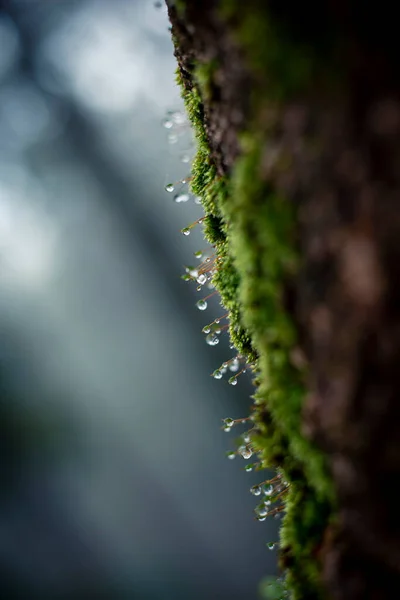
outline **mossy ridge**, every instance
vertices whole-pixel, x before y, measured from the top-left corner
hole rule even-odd
[[[200,77],[196,76],[196,67],[192,74],[192,88],[188,89],[178,72],[178,81],[198,143],[198,150],[193,166],[192,191],[202,199],[206,215],[205,234],[221,259],[214,281],[224,304],[230,313],[230,333],[233,342],[241,354],[257,359],[255,422],[261,433],[256,442],[265,467],[280,466],[292,485],[286,500],[286,512],[281,533],[282,562],[287,571],[287,581],[294,598],[321,598],[321,593],[316,552],[332,512],[333,497],[330,480],[323,457],[300,433],[301,409],[304,397],[304,374],[292,364],[291,353],[296,343],[296,333],[292,320],[283,307],[282,299],[285,282],[294,275],[298,262],[293,233],[296,216],[293,208],[274,189],[273,181],[261,181],[260,162],[265,139],[259,133],[257,117],[249,127],[242,145],[242,154],[235,164],[230,177],[219,177],[210,159],[210,150],[204,126],[204,115],[201,87],[206,101],[213,83],[205,81],[205,73],[212,79],[213,68],[202,67]],[[291,48],[285,47],[284,57],[290,71],[285,84],[271,85],[271,79],[279,73],[275,65],[269,72],[271,76],[268,82],[269,96],[262,93],[263,99],[271,96],[275,104],[305,85],[315,69],[307,67],[307,60],[300,58],[303,68],[292,76],[298,56],[291,62]],[[249,23],[256,23],[255,14],[241,6],[241,27],[238,36],[258,76],[261,65],[265,71],[265,57],[264,50],[254,53],[254,37],[248,37]],[[278,58],[278,46],[273,46],[273,59]],[[254,97],[255,116],[259,98]]]

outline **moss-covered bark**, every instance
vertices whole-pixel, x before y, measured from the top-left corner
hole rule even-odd
[[[199,143],[193,167],[192,189],[202,198],[205,214],[205,233],[220,259],[214,280],[230,316],[230,335],[238,350],[256,365],[254,420],[258,434],[254,441],[265,466],[279,467],[290,484],[281,536],[281,563],[294,599],[330,597],[340,599],[390,598],[400,582],[400,522],[391,484],[400,475],[400,443],[397,433],[399,415],[397,361],[400,354],[399,239],[400,82],[394,17],[388,5],[378,13],[358,2],[318,3],[211,0],[168,3],[178,66],[178,81]]]

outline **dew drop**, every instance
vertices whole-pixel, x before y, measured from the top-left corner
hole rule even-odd
[[[250,488],[250,492],[255,496],[259,496],[261,493],[261,489],[260,485],[255,485]]]
[[[186,164],[190,162],[190,156],[185,154],[181,156],[181,162]]]
[[[170,183],[165,186],[165,190],[170,193],[174,191],[175,187],[174,188],[174,184]]]
[[[168,136],[168,143],[172,145],[177,143],[178,141],[178,135],[175,133],[170,133]]]
[[[251,472],[253,470],[254,466],[254,464],[252,463],[248,464],[244,467],[244,469],[246,472]]]
[[[189,194],[188,194],[182,193],[184,194],[178,194],[174,196],[174,202],[179,203],[184,203],[188,201],[189,199]]]
[[[231,460],[235,459],[236,455],[236,453],[232,451],[233,452],[228,452],[226,455],[229,460]]]
[[[214,333],[210,333],[206,338],[206,343],[211,346],[214,346],[218,344],[219,343],[219,339]]]
[[[194,203],[198,205],[201,205],[201,198],[199,197],[195,197],[194,199]]]
[[[263,488],[263,493],[268,496],[271,496],[273,494],[274,488],[272,485],[264,485]]]
[[[258,515],[257,514],[256,519],[260,522],[262,522],[266,520],[266,519],[265,515],[264,517],[262,517]]]
[[[226,426],[226,427],[223,428],[223,431],[226,432],[230,432],[231,430],[231,428]]]
[[[212,375],[213,375],[214,378],[218,380],[222,378],[223,376],[222,372],[220,372],[222,371],[218,369],[214,371]]]
[[[181,276],[181,280],[182,279],[185,281],[191,281],[192,279],[192,278],[189,274],[185,274]]]
[[[229,384],[234,386],[237,385],[237,380],[236,376],[232,376],[234,377],[231,377],[228,381]]]
[[[204,274],[200,274],[197,278],[197,282],[201,285],[203,285],[207,280],[207,276]]]
[[[173,121],[171,119],[167,118],[165,120],[164,118],[163,124],[164,128],[169,129],[171,129],[173,126]]]
[[[243,435],[243,440],[246,444],[250,443],[251,439],[250,435],[247,433]]]
[[[172,119],[176,124],[181,125],[184,123],[185,123],[186,119],[185,114],[179,111],[177,111],[172,114]]]
[[[207,301],[203,300],[199,300],[196,304],[196,307],[201,311],[203,311],[207,309]]]
[[[187,227],[181,230],[182,234],[186,236],[190,235],[190,228]]]
[[[232,427],[234,424],[234,420],[231,418],[225,418],[223,421],[225,426],[230,427]]]
[[[257,511],[258,515],[262,517],[266,517],[268,513],[268,511],[262,504],[258,509]]]
[[[251,458],[251,457],[253,454],[252,450],[248,447],[245,446],[243,450],[240,452],[243,458],[247,460],[247,459]]]
[[[275,543],[271,542],[267,544],[268,549],[272,551],[273,550],[275,549],[276,545]]]
[[[236,357],[231,363],[229,366],[230,371],[235,372],[237,372],[239,368],[239,364],[240,364],[238,359]]]
[[[210,326],[208,325],[207,324],[204,328],[203,326],[202,333],[209,334],[211,330]]]
[[[204,253],[200,250],[195,252],[194,253],[195,258],[200,259],[202,258],[203,254]]]

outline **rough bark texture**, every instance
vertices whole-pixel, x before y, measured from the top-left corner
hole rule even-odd
[[[333,103],[317,88],[305,99],[289,100],[280,113],[275,142],[291,156],[292,170],[276,184],[299,205],[299,242],[305,265],[290,303],[301,334],[302,345],[310,366],[309,393],[304,409],[304,434],[313,438],[329,457],[339,502],[339,526],[327,532],[321,554],[324,580],[330,597],[336,600],[394,599],[400,592],[400,521],[395,486],[400,477],[399,395],[400,379],[400,89],[394,12],[382,3],[378,14],[357,2],[342,2],[318,8],[319,24],[304,24],[314,17],[312,2],[290,11],[271,1],[269,10],[292,30],[293,36],[317,44],[326,25],[337,37],[339,63],[345,65],[346,79]],[[215,163],[221,173],[229,171],[239,153],[238,135],[249,117],[249,95],[256,81],[248,71],[229,26],[217,17],[215,0],[188,3],[184,18],[179,18],[174,8],[169,7],[180,68],[189,75],[193,61],[208,62],[215,59],[218,65],[212,98],[205,108],[205,122]],[[268,172],[269,156],[266,152],[265,168]]]

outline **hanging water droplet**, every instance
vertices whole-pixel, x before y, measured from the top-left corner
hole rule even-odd
[[[175,187],[173,183],[170,183],[165,186],[165,191],[166,191],[170,193],[174,191]]]
[[[249,463],[251,464],[247,464],[244,468],[244,469],[246,472],[250,472],[252,471],[254,467],[254,463]]]
[[[199,259],[202,258],[203,254],[203,251],[200,250],[195,252],[194,253],[195,258]]]
[[[185,114],[179,111],[177,111],[172,114],[172,118],[175,124],[181,125],[186,122],[186,118]]]
[[[264,500],[264,505],[267,507],[271,505],[271,500]]]
[[[185,164],[186,164],[190,162],[190,156],[186,154],[185,154],[181,156],[181,162]]]
[[[259,516],[261,515],[256,515],[256,519],[260,522],[262,522],[266,520],[266,519],[265,515],[264,517]]]
[[[268,496],[271,496],[273,493],[274,489],[273,485],[271,485],[267,484],[263,486],[263,493]]]
[[[230,432],[231,430],[231,428],[226,426],[226,427],[223,428],[223,431],[226,432]]]
[[[211,329],[209,325],[207,325],[203,327],[202,332],[203,333],[207,334],[210,333]]]
[[[240,364],[238,359],[236,358],[230,363],[229,367],[230,371],[235,372],[236,372],[239,370],[239,366]]]
[[[231,418],[225,418],[223,421],[225,426],[232,427],[234,425],[235,421]]]
[[[207,288],[210,290],[216,289],[215,288],[215,286],[213,282],[211,281],[207,284]]]
[[[200,274],[197,278],[197,282],[201,285],[203,285],[207,280],[207,276],[204,274]]]
[[[199,300],[196,304],[196,306],[199,310],[204,311],[206,308],[207,310],[207,301],[203,300]]]
[[[258,496],[261,494],[261,486],[259,485],[255,485],[250,488],[250,491],[253,495]]]
[[[218,369],[214,371],[212,375],[213,375],[214,378],[219,380],[220,379],[224,376],[223,375],[221,371],[221,370]]]
[[[233,452],[228,452],[226,455],[229,460],[231,460],[235,459],[236,455],[236,453],[232,451]]]
[[[268,510],[262,505],[258,507],[257,511],[258,515],[262,517],[266,517],[268,513]]]
[[[272,551],[273,550],[275,549],[276,545],[275,543],[271,542],[267,544],[268,549]]]
[[[219,343],[219,339],[214,333],[210,333],[206,338],[206,343],[211,346],[214,346],[218,344]]]
[[[188,201],[190,196],[189,195],[189,194],[184,193],[182,194],[178,194],[174,196],[174,202],[179,203],[183,203]]]
[[[250,443],[251,439],[250,435],[247,433],[246,432],[243,436],[243,440],[246,444]]]
[[[231,377],[228,381],[229,384],[234,386],[237,385],[237,378],[238,377],[235,376]]]
[[[163,126],[167,129],[171,129],[173,126],[173,121],[169,118],[165,118],[163,122]]]
[[[215,329],[214,332],[216,335],[220,335],[222,331],[219,327],[218,329]]]
[[[194,203],[198,205],[201,205],[201,198],[196,196],[195,198],[194,196]]]
[[[178,135],[175,133],[170,133],[168,136],[168,143],[172,145],[177,143],[178,141]]]
[[[243,458],[247,460],[247,459],[251,458],[251,457],[253,454],[252,450],[248,447],[244,446],[242,451],[240,452]]]
[[[181,280],[182,279],[185,281],[191,281],[192,279],[192,278],[189,274],[185,274],[181,276]]]
[[[281,513],[277,513],[274,515],[274,519],[276,520],[280,520],[282,518],[282,514]]]
[[[221,323],[220,322],[220,319],[217,318],[217,320],[216,318],[214,322],[217,324]]]
[[[230,344],[229,347],[229,349],[234,350],[235,348],[234,344]]]
[[[190,235],[190,228],[187,227],[181,230],[182,234],[186,236]]]
[[[223,367],[221,369],[221,373],[224,374],[226,374],[227,370],[227,368]]]

